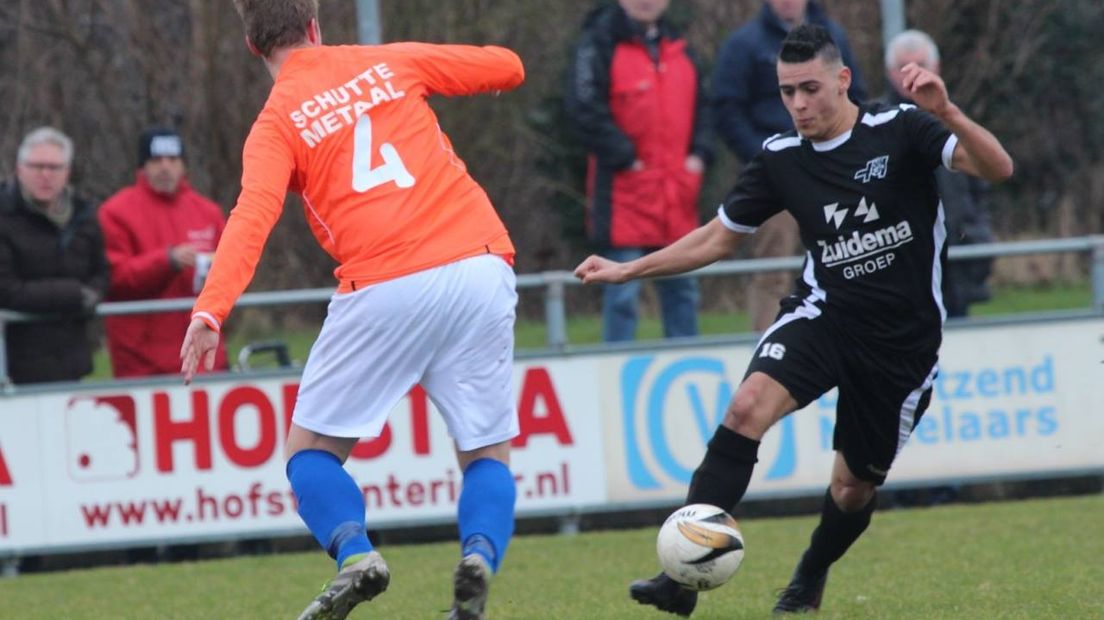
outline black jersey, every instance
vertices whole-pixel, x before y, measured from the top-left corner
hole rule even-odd
[[[938,348],[945,314],[941,294],[941,276],[946,258],[946,232],[934,172],[939,165],[949,167],[957,139],[931,115],[911,105],[868,104],[860,106],[857,122],[849,132],[825,143],[812,143],[792,131],[766,140],[760,153],[746,167],[719,210],[723,223],[733,231],[752,232],[773,214],[786,209],[796,218],[807,253],[804,269],[791,303],[806,308],[801,312],[826,313],[855,334],[896,350],[912,351]]]

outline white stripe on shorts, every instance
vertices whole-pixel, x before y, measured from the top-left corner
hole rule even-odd
[[[925,391],[930,389],[938,372],[938,362],[932,368],[922,385],[911,392],[905,399],[900,411],[899,434],[895,455],[899,455],[911,435],[915,422],[915,415],[920,399]]]

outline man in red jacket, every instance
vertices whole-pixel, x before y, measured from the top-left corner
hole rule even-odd
[[[566,112],[588,153],[587,203],[587,231],[590,242],[609,259],[620,261],[630,260],[670,244],[699,225],[698,201],[704,168],[712,156],[712,126],[709,103],[697,57],[665,16],[669,0],[620,0],[615,4],[603,4],[588,15],[572,61],[565,99]],[[684,277],[656,281],[665,337],[695,336],[698,332],[697,309],[699,296],[694,278]],[[640,282],[605,285],[603,293],[603,339],[608,342],[633,340],[636,335]]]
[[[101,206],[99,215],[107,256],[111,266],[111,285],[107,299],[111,301],[192,297],[199,292],[213,253],[225,225],[225,217],[220,207],[197,192],[187,183],[183,141],[177,132],[165,128],[150,128],[139,139],[139,167],[135,184],[119,191]],[[190,321],[190,313],[180,312],[107,317],[104,324],[115,377],[135,377],[178,373],[182,336]],[[227,369],[225,348],[220,344],[217,354],[216,369]]]

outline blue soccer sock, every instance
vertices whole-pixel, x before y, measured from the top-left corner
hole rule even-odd
[[[365,503],[360,488],[344,468],[336,455],[323,450],[303,450],[292,456],[287,463],[286,472],[298,504],[298,513],[318,542],[336,560],[339,570],[345,559],[352,555],[370,552],[373,548],[367,536],[365,528]]]
[[[483,458],[469,464],[463,474],[463,484],[458,507],[458,523],[463,556],[475,553],[483,556],[496,573],[504,555],[514,529],[514,506],[516,498],[516,489],[513,475],[505,464],[495,459]]]

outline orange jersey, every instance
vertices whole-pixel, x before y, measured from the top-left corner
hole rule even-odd
[[[309,225],[320,245],[339,263],[334,273],[346,291],[490,251],[512,261],[514,250],[506,230],[482,188],[469,175],[426,101],[430,94],[463,95],[511,89],[523,82],[525,72],[518,56],[506,48],[402,43],[378,46],[325,46],[293,50],[283,63],[269,97],[245,142],[241,193],[220,240],[206,284],[192,312],[217,330],[251,279],[268,236],[279,217],[288,190],[300,193]]]

